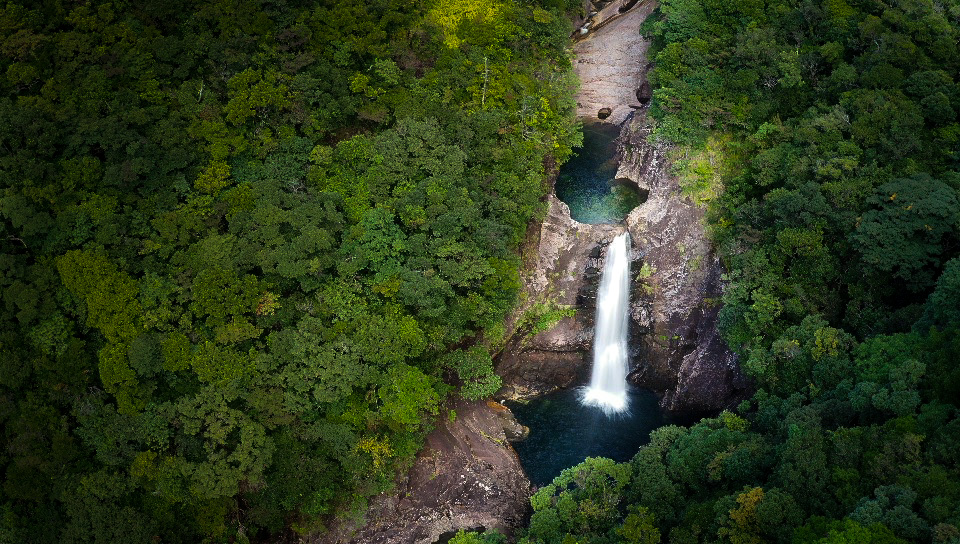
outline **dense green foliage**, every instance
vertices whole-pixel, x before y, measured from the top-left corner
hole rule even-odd
[[[957,2],[854,0],[662,0],[659,14],[642,29],[653,38],[655,136],[677,145],[676,168],[687,194],[708,206],[711,231],[730,272],[720,319],[723,333],[757,387],[757,394],[734,413],[726,412],[688,428],[662,427],[628,464],[593,458],[567,471],[531,498],[534,514],[522,543],[611,543],[626,542],[835,543],[960,542],[960,126],[960,6]]]
[[[527,224],[540,211],[546,170],[567,157],[575,141],[565,2],[521,0],[346,1],[72,2],[9,2],[0,9],[0,279],[3,309],[0,315],[0,542],[186,542],[257,539],[286,530],[316,531],[329,516],[362,512],[366,498],[385,489],[412,457],[449,393],[478,399],[499,387],[486,346],[518,293],[517,246]]]

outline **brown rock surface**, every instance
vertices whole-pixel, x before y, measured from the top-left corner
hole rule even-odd
[[[516,422],[506,407],[498,403],[480,401],[472,402],[460,401],[452,407],[457,413],[454,421],[443,418],[436,429],[428,435],[424,449],[418,455],[414,464],[394,491],[375,497],[367,513],[367,524],[358,528],[343,522],[311,542],[318,544],[426,544],[435,542],[441,535],[453,533],[460,529],[496,529],[508,535],[523,524],[528,513],[531,487],[505,434],[504,427],[513,428]]]
[[[637,90],[635,94],[637,99],[640,103],[645,105],[649,102],[652,97],[652,89],[650,83],[645,77],[640,86]]]

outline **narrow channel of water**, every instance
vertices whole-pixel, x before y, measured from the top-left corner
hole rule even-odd
[[[532,400],[527,403],[509,403],[510,407],[519,422],[530,428],[530,435],[526,440],[512,444],[530,480],[537,486],[547,485],[564,469],[580,463],[588,457],[606,457],[621,462],[631,459],[641,446],[648,442],[650,433],[657,428],[670,422],[658,407],[656,395],[650,391],[629,387],[627,391],[629,410],[609,417],[598,407],[583,406],[580,402],[581,388],[564,389]]]
[[[631,210],[643,202],[643,198],[635,187],[617,182],[615,178],[617,169],[616,152],[616,140],[620,130],[618,126],[593,120],[585,119],[583,123],[583,147],[575,149],[576,155],[561,167],[555,186],[555,192],[558,198],[569,206],[574,220],[584,223],[615,223],[625,218]]]

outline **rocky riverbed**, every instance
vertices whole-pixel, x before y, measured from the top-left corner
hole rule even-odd
[[[578,116],[585,118],[597,117],[601,109],[610,109],[603,121],[616,125],[622,124],[641,104],[636,91],[641,87],[646,66],[646,54],[649,44],[639,33],[640,24],[656,9],[656,2],[608,2],[589,20],[588,33],[579,39],[574,46],[574,67],[582,85],[577,96]],[[624,13],[620,11],[628,4],[634,5]]]

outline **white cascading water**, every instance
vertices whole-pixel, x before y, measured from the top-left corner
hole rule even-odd
[[[627,410],[627,386],[626,382],[628,350],[627,342],[628,326],[630,247],[629,234],[625,232],[615,238],[608,248],[598,292],[596,314],[596,328],[593,351],[593,364],[591,381],[582,398],[584,404],[600,407],[607,415]]]

